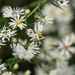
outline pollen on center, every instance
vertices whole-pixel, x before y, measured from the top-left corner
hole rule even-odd
[[[35,33],[39,35],[37,36],[41,36],[41,32],[39,31],[38,31]]]
[[[21,22],[18,18],[15,22],[16,25],[20,24]]]
[[[61,11],[61,16],[65,17],[66,15],[67,17],[67,14],[64,10],[62,13]]]
[[[51,9],[50,12],[50,14],[55,14],[55,9]]]

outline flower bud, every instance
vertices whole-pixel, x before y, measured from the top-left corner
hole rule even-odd
[[[30,13],[30,9],[26,9],[25,12],[26,16],[27,15]]]
[[[30,70],[28,70],[23,74],[26,75],[30,75],[31,74]]]
[[[17,43],[17,39],[15,38],[13,38],[12,41],[13,43]]]
[[[18,69],[19,67],[18,63],[17,65],[16,63],[13,67],[13,69],[14,71]]]
[[[27,33],[29,37],[33,37],[33,35],[34,33],[32,29],[28,29],[27,32]]]

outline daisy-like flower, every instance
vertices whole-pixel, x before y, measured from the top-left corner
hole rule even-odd
[[[52,18],[49,16],[47,16],[43,18],[40,18],[42,17],[36,14],[35,17],[36,18],[42,23],[45,25],[46,24],[47,25],[48,24],[52,24],[53,22],[53,18]]]
[[[62,22],[68,23],[73,19],[73,15],[70,7],[65,7],[64,10],[58,9],[57,11],[57,15],[55,16],[59,18],[57,19],[56,20],[56,21],[62,23],[60,22],[64,23]]]
[[[34,34],[31,40],[35,41],[37,41],[35,42],[40,41],[41,36],[42,38],[42,33],[44,29],[43,23],[42,25],[40,22],[36,22],[38,23],[35,23],[34,30]]]
[[[3,41],[4,43],[6,38],[9,42],[10,41],[10,37],[14,36],[15,34],[16,36],[15,32],[17,31],[11,31],[11,29],[6,29],[8,28],[4,26],[0,33],[0,38],[2,38],[2,43]]]
[[[46,6],[45,4],[42,10],[42,14],[45,16],[52,16],[50,17],[55,18],[55,17],[58,18],[56,17],[57,13],[57,9],[59,9],[54,6],[50,4],[46,4]]]
[[[36,45],[38,41],[40,45],[42,43],[40,41],[45,39],[46,38],[42,36],[42,31],[43,33],[44,28],[43,24],[39,22],[37,22],[36,24],[35,22],[34,28],[34,32],[33,29],[28,29],[27,33],[28,35],[29,36],[33,38],[29,39],[34,42],[36,42]]]
[[[57,2],[61,7],[64,6],[69,6],[67,5],[69,1],[70,0],[60,0]]]
[[[66,59],[67,57],[67,59],[71,57],[70,51],[71,53],[75,53],[75,47],[70,46],[72,45],[71,37],[70,36],[66,36],[66,37],[62,39],[62,42],[59,42],[59,48],[57,49],[61,50],[61,55],[63,55]]]
[[[5,73],[1,74],[2,75],[13,75],[12,72],[3,72]]]
[[[16,15],[21,14],[25,14],[24,10],[25,12],[25,10],[21,8],[19,8],[17,7],[12,9],[10,6],[7,6],[2,9],[3,13],[3,16],[6,17],[14,17]]]
[[[28,26],[24,23],[22,22],[25,22],[25,18],[24,20],[25,16],[20,17],[20,15],[18,15],[13,17],[15,18],[10,20],[13,22],[9,22],[9,26],[11,26],[14,30],[15,27],[19,27],[21,30],[25,28],[25,26]]]
[[[5,64],[0,64],[0,74],[1,72],[2,71],[6,70]]]
[[[55,64],[57,68],[64,68],[68,64],[67,59],[64,56],[62,56],[58,50],[52,50],[52,51],[50,51],[50,53],[48,53],[50,59],[52,59],[52,62],[53,60],[56,60]],[[49,51],[48,52],[49,52]]]
[[[35,43],[31,43],[28,47],[28,54],[32,56],[30,57],[34,57],[35,54],[39,53],[39,49],[41,48],[36,47],[38,46],[33,44]]]
[[[21,59],[24,59],[30,61],[30,58],[31,60],[34,56],[34,55],[38,53],[38,51],[36,50],[40,49],[35,46],[37,45],[30,44],[27,51],[21,44],[17,44],[16,49],[15,47],[12,54],[15,56],[17,56]]]

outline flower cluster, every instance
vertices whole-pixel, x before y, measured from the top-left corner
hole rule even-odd
[[[69,61],[72,57],[73,53],[75,56],[75,35],[73,31],[72,30],[70,23],[73,18],[73,15],[70,6],[68,5],[69,1],[70,0],[53,0],[57,3],[53,3],[58,5],[55,5],[60,7],[58,8],[50,4],[45,4],[40,12],[36,12],[34,16],[35,21],[31,24],[31,22],[29,24],[28,17],[29,17],[33,14],[36,9],[38,10],[39,6],[35,8],[31,13],[29,9],[24,10],[26,9],[15,7],[17,8],[13,8],[9,6],[5,7],[2,9],[3,17],[10,20],[8,24],[8,28],[5,24],[4,26],[0,31],[0,46],[5,45],[6,45],[6,42],[10,41],[10,46],[12,50],[12,58],[9,59],[2,64],[0,64],[0,74],[3,75],[16,75],[16,74],[17,73],[17,75],[30,75],[31,74],[30,70],[25,71],[25,73],[22,72],[16,72],[20,65],[17,63],[23,62],[21,61],[36,64],[38,65],[35,68],[35,75],[75,75],[74,66],[74,65],[69,66]],[[24,31],[23,35],[24,40],[18,37],[15,37],[18,35],[18,31],[22,32],[23,31]],[[7,66],[9,70],[6,70],[8,69],[4,66]],[[53,2],[52,0],[49,2]],[[29,26],[30,24],[32,25],[31,26]],[[41,67],[38,66],[40,65]],[[25,39],[24,37],[25,35]],[[41,3],[40,4],[41,6]],[[46,35],[48,36],[45,36]],[[11,71],[13,72],[10,72]]]

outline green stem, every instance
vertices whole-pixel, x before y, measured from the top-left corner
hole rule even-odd
[[[48,0],[42,0],[44,1],[40,3],[40,6],[39,5],[35,7],[31,13],[26,17],[26,19],[30,17],[38,8]]]

